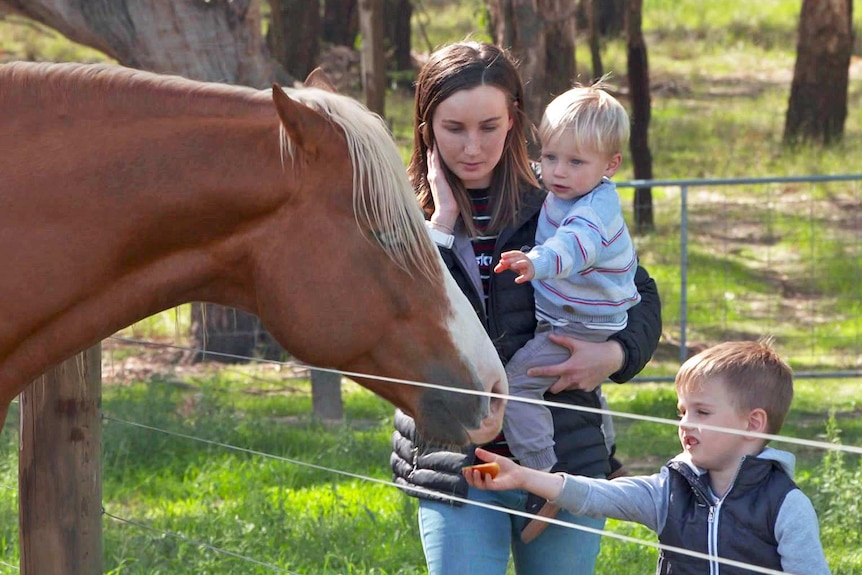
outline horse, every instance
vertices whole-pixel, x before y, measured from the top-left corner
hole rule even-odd
[[[502,363],[476,313],[443,265],[441,255],[429,235],[392,135],[382,118],[351,97],[336,93],[323,74],[314,71],[302,86],[262,89],[196,81],[105,64],[12,62],[0,68],[0,428],[12,399],[45,370],[141,319],[188,302],[210,302],[253,313],[287,352],[309,365],[348,372],[355,381],[415,418],[418,430],[427,440],[448,444],[482,443],[494,438],[501,426],[507,383]]]

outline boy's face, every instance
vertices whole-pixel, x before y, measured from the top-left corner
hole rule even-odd
[[[543,143],[541,161],[543,182],[550,192],[560,199],[569,200],[575,199],[587,194],[600,183],[603,177],[612,177],[619,168],[622,158],[621,153],[607,154],[584,148],[578,149],[573,139],[564,132]]]
[[[699,427],[701,424],[744,431],[751,431],[751,413],[736,408],[733,404],[726,385],[719,380],[708,380],[693,389],[678,390],[678,410],[681,422],[678,432],[683,450],[689,454],[693,463],[700,468],[714,472],[721,471],[735,471],[743,456],[757,454],[762,447],[762,440],[755,438]]]

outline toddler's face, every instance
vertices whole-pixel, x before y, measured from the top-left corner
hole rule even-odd
[[[572,139],[563,133],[543,143],[541,161],[543,182],[549,191],[559,198],[567,200],[575,199],[587,194],[600,183],[603,177],[612,177],[616,172],[621,162],[621,154],[608,154],[577,147]]]

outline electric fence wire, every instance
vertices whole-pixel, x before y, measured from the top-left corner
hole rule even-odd
[[[583,411],[610,415],[644,421],[679,426],[680,421],[644,415],[536,400],[531,400],[483,391],[460,390],[425,382],[419,382],[310,366],[297,362],[285,362],[207,351],[208,354],[260,363],[265,363],[293,367],[301,367],[339,374],[348,377],[365,377],[398,384],[412,385],[431,389],[501,398]],[[193,436],[103,414],[103,420],[139,428],[209,445],[284,462],[316,470],[400,489],[402,488],[393,482],[338,469]],[[549,523],[575,529],[657,549],[670,551],[698,558],[747,569],[753,572],[771,575],[777,575],[783,572],[720,557],[640,539],[611,531],[572,524],[552,518],[539,518]],[[103,509],[103,513],[114,520],[143,528],[176,538],[191,544],[290,575],[301,575],[277,566],[207,543],[192,539],[175,532],[160,530],[140,522],[109,513]],[[701,424],[700,428],[740,435],[757,437],[823,449],[862,454],[862,448],[834,443],[777,435],[748,432]],[[531,518],[537,517],[528,513],[449,495],[434,492],[434,494],[462,504],[473,505],[513,515]],[[185,351],[198,352],[203,350],[187,347],[114,336],[113,339],[129,344],[163,347]],[[411,490],[421,492],[428,491],[415,485]]]
[[[679,426],[681,422],[663,418],[536,400],[528,400],[495,393],[454,389],[425,382],[418,382],[309,366],[296,362],[284,362],[213,352],[207,353],[236,359],[294,367],[299,366],[335,373],[349,377],[360,376],[400,384],[412,385],[433,389],[502,398],[596,413],[607,413],[615,416]],[[290,458],[279,456],[164,429],[103,414],[103,420],[126,425],[261,457],[273,459],[292,464],[400,489],[398,485],[392,482]],[[546,522],[564,527],[577,529],[627,542],[748,569],[754,572],[771,575],[784,573],[754,565],[631,537],[611,531],[570,524],[556,519],[542,518]],[[125,518],[109,512],[103,507],[101,513],[115,521],[168,536],[186,543],[288,575],[302,575],[296,572],[208,543],[190,538],[174,531],[162,530],[132,519]],[[830,449],[862,454],[862,448],[777,435],[745,432],[703,424],[702,428],[781,441],[825,449]],[[436,493],[452,501],[529,518],[537,517],[528,513],[449,495]],[[163,347],[195,352],[202,350],[186,347],[125,338],[115,336],[111,339],[133,344]],[[0,561],[0,565],[7,566],[19,570],[17,566]],[[411,487],[415,492],[427,491],[420,487]],[[1,485],[6,489],[15,490],[13,486]]]

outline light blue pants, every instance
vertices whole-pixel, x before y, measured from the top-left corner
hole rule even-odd
[[[514,559],[515,571],[518,575],[593,575],[602,536],[575,529],[550,524],[543,533],[529,544],[521,543],[520,531],[527,518],[473,505],[454,507],[444,503],[420,500],[418,515],[420,532],[429,575],[505,575],[511,552]],[[506,508],[524,511],[528,493],[521,490],[501,491],[497,492],[470,488],[468,499]],[[605,520],[574,515],[562,509],[556,519],[603,530]]]

